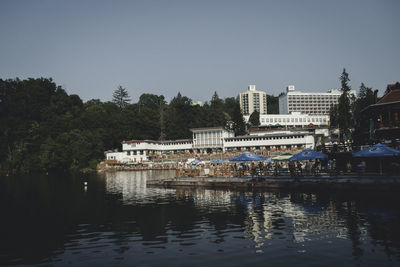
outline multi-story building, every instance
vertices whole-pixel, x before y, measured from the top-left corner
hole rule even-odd
[[[256,90],[256,85],[248,85],[248,90],[239,94],[239,100],[241,109],[244,115],[251,115],[254,111],[258,111],[261,114],[267,114],[267,97],[266,92],[258,90]]]
[[[258,126],[265,127],[271,126],[286,127],[295,127],[318,126],[329,126],[329,115],[317,115],[303,114],[299,112],[293,112],[290,114],[261,114],[259,119],[261,124]],[[244,118],[247,123],[249,120],[250,115],[245,115]]]
[[[279,114],[288,114],[294,112],[299,112],[304,114],[317,115],[329,115],[330,111],[330,108],[334,105],[338,104],[339,97],[341,96],[342,92],[338,90],[331,90],[325,93],[319,92],[307,92],[295,91],[295,85],[291,85],[286,88],[286,93],[282,94],[279,98]],[[351,90],[349,95],[354,95],[356,94],[355,90]]]

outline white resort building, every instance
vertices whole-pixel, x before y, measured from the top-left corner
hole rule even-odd
[[[202,128],[190,129],[193,133],[193,140],[189,139],[182,140],[168,141],[138,140],[122,141],[122,152],[106,152],[106,160],[115,160],[123,163],[148,161],[157,158],[170,154],[184,154],[188,153],[199,154],[208,154],[229,151],[263,150],[268,151],[272,151],[297,150],[307,148],[314,148],[315,139],[314,138],[314,133],[306,130],[300,131],[281,130],[277,131],[261,131],[253,132],[249,135],[235,137],[233,133],[221,127],[211,127],[207,128]]]
[[[325,93],[319,92],[307,92],[295,91],[295,85],[291,85],[286,88],[286,93],[282,94],[279,98],[279,114],[288,114],[294,112],[299,112],[304,114],[317,115],[329,115],[330,109],[332,105],[338,104],[339,97],[341,96],[342,92],[338,90],[331,90]],[[356,90],[351,90],[349,95],[356,95]]]
[[[268,151],[285,150],[290,150],[308,148],[314,148],[314,137],[312,133],[304,131],[305,132],[298,132],[283,131],[279,132],[274,132],[242,136],[232,137],[225,139],[225,150],[229,151],[236,150],[259,150],[264,149]]]

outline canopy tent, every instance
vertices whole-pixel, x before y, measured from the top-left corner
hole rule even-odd
[[[273,157],[272,160],[277,161],[286,161],[293,156],[291,153],[283,153],[283,154]]]
[[[355,153],[353,153],[353,157],[373,157],[380,158],[379,161],[380,174],[382,175],[382,158],[400,156],[400,150],[397,150],[389,147],[383,144],[376,144],[372,146]]]
[[[249,152],[244,152],[238,156],[234,157],[228,160],[231,161],[265,161],[266,159],[264,157],[260,156],[257,155]]]
[[[299,161],[304,160],[321,159],[325,159],[329,157],[325,154],[308,148],[296,154],[290,158],[289,157],[289,161]]]

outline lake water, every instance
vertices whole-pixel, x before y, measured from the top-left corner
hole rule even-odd
[[[230,190],[146,188],[146,180],[170,177],[175,173],[167,171],[145,171],[141,172],[121,172],[73,177],[53,176],[0,177],[0,266],[248,266],[400,266],[400,194],[363,192],[337,192],[237,191]]]

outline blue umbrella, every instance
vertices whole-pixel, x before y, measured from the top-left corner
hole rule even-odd
[[[221,163],[225,162],[225,160],[219,159],[215,159],[217,160],[213,160],[212,163]]]
[[[196,164],[197,164],[201,162],[202,161],[197,160],[193,160],[193,161],[189,163]]]
[[[240,155],[229,159],[229,161],[265,161],[266,159],[264,157],[260,156],[257,155],[249,152],[245,152]]]
[[[266,158],[265,161],[267,162],[271,162],[272,161],[272,157],[268,157],[270,158]]]
[[[290,158],[289,157],[289,161],[296,161],[305,160],[320,159],[324,159],[329,157],[327,155],[317,151],[310,149],[306,149],[296,154]]]
[[[353,153],[353,157],[387,157],[400,156],[400,150],[397,150],[389,147],[383,144],[377,144],[370,147],[355,153]]]
[[[375,145],[360,151],[353,154],[353,157],[375,157],[379,158],[386,157],[400,156],[400,150],[397,150],[389,147],[383,144],[375,144]],[[380,173],[382,176],[382,159],[379,160]]]

